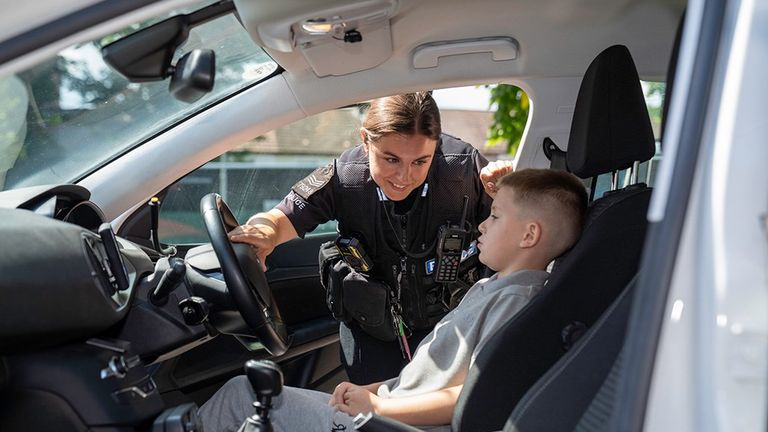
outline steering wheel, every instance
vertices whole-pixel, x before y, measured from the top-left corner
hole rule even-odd
[[[240,225],[220,195],[211,193],[201,199],[201,211],[207,232],[211,241],[212,247],[219,261],[229,293],[244,320],[256,333],[262,344],[272,356],[284,355],[290,344],[290,339],[269,286],[254,248],[247,244],[230,242],[227,233]]]

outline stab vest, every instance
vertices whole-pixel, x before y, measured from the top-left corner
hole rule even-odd
[[[404,240],[409,253],[404,253],[399,242],[385,238],[387,231],[384,227],[393,222],[386,219],[384,205],[378,192],[378,187],[370,175],[368,159],[362,145],[346,151],[335,161],[335,173],[333,181],[338,228],[341,235],[357,237],[361,242],[374,264],[369,276],[384,281],[392,289],[399,291],[403,317],[407,325],[414,330],[430,328],[447,312],[438,299],[443,287],[435,283],[432,274],[427,274],[427,262],[435,257],[436,239],[439,227],[447,223],[458,225],[461,217],[464,194],[469,197],[467,219],[475,229],[487,214],[477,214],[480,208],[479,200],[484,198],[484,192],[478,180],[474,161],[476,149],[459,139],[442,134],[426,180],[428,185],[426,196],[416,198],[422,200],[420,211],[408,219],[407,224],[419,223],[415,238]]]

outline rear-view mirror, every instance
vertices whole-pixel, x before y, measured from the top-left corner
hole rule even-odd
[[[169,91],[173,97],[181,101],[189,103],[194,102],[198,100],[213,89],[215,74],[215,53],[209,49],[196,49],[182,56],[177,63],[174,69],[169,87]]]

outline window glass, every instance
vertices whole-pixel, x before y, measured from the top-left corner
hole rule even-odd
[[[530,104],[527,94],[520,88],[512,85],[500,84],[484,86],[471,86],[434,90],[433,95],[440,109],[442,128],[444,132],[458,137],[478,148],[489,160],[515,158],[528,118]]]
[[[147,21],[95,40],[70,46],[31,68],[9,76],[0,76],[0,95],[4,99],[0,111],[0,190],[45,184],[74,182],[124,152],[212,104],[272,74],[279,67],[262,49],[255,45],[237,19],[229,14],[192,28],[187,40],[175,53],[175,59],[196,48],[214,49],[216,57],[216,80],[212,91],[194,103],[181,102],[171,96],[168,89],[169,80],[139,83],[130,82],[103,60],[101,47],[157,20]]]
[[[199,168],[170,187],[163,203],[158,229],[161,241],[171,244],[200,243],[208,241],[199,210],[200,199],[209,192],[220,193],[240,223],[244,223],[253,214],[271,209],[284,198],[294,184],[318,167],[326,164],[345,150],[359,144],[359,130],[362,124],[362,107],[356,106],[325,112],[287,125],[253,139]],[[319,226],[313,233],[335,232],[335,222],[331,221]]]
[[[208,241],[199,211],[199,201],[205,194],[213,192],[221,194],[239,221],[243,223],[255,213],[271,209],[284,198],[294,184],[318,167],[327,163],[347,149],[360,144],[359,133],[367,103],[325,112],[282,127],[251,140],[199,168],[170,187],[163,202],[159,226],[160,240],[170,244],[200,243]],[[518,145],[509,145],[501,139],[488,139],[494,120],[493,106],[490,101],[491,90],[485,87],[474,86],[459,88],[435,90],[433,95],[440,108],[443,130],[474,145],[491,160],[514,156],[506,153]],[[335,232],[336,223],[332,221],[318,227],[312,234]],[[506,92],[511,97],[517,97],[515,92]],[[527,111],[522,121],[527,120]]]

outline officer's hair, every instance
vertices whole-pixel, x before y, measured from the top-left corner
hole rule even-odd
[[[390,96],[373,100],[367,112],[363,125],[365,132],[365,143],[377,142],[382,136],[392,133],[402,135],[412,136],[417,134],[438,141],[441,133],[440,113],[436,103],[432,97],[431,91]]]
[[[539,215],[548,223],[552,225],[551,229],[557,231],[557,238],[553,239],[552,250],[552,258],[558,256],[573,245],[581,234],[585,217],[588,199],[586,190],[581,180],[571,173],[547,169],[523,169],[508,174],[500,178],[497,182],[497,188],[510,188],[513,192],[515,204],[519,206],[523,215],[529,212],[544,213]]]

